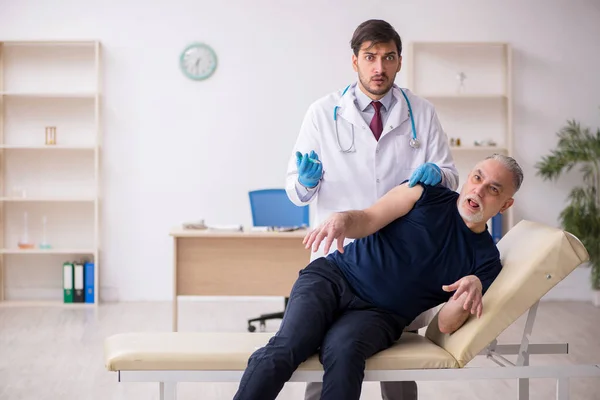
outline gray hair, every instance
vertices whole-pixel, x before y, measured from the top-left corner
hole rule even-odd
[[[496,160],[500,162],[512,173],[513,177],[513,184],[516,192],[519,190],[523,180],[524,175],[522,170],[520,166],[514,158],[501,154],[496,153],[492,155],[485,158],[486,159],[492,159]]]

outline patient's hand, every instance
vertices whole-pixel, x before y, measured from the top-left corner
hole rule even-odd
[[[324,245],[324,254],[328,254],[333,241],[337,239],[337,249],[343,253],[343,245],[346,237],[346,233],[348,222],[348,216],[344,213],[334,213],[326,220],[316,228],[307,234],[304,239],[303,243],[307,249],[313,246],[313,252],[317,251],[323,239],[327,238]]]
[[[468,311],[472,314],[477,314],[478,319],[481,316],[483,307],[482,302],[482,284],[478,277],[472,275],[464,277],[450,285],[445,285],[441,288],[446,292],[456,291],[451,299],[453,301],[457,300],[466,292],[466,297],[462,306],[463,309]]]

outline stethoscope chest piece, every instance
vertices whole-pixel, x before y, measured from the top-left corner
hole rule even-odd
[[[418,139],[412,138],[411,138],[409,142],[410,147],[415,148],[413,149],[418,149],[420,146],[420,141]]]

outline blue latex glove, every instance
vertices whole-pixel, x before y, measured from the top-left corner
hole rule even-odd
[[[310,155],[306,153],[304,155],[300,152],[296,152],[296,159],[299,177],[298,180],[302,185],[308,188],[316,187],[322,175],[322,165],[317,154],[313,151],[311,151]]]
[[[411,176],[409,180],[409,187],[412,187],[419,182],[428,185],[434,186],[441,182],[442,178],[442,174],[440,168],[436,164],[432,163],[424,163],[415,170]]]

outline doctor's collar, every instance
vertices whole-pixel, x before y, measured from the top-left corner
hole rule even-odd
[[[361,112],[364,112],[373,100],[368,97],[360,88],[357,83],[354,88],[356,101],[356,105]],[[386,111],[389,111],[392,103],[393,97],[393,86],[386,94],[384,97],[379,100],[382,104]]]

